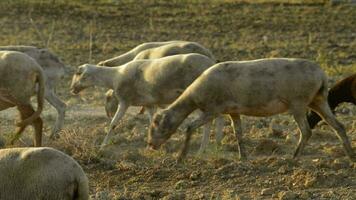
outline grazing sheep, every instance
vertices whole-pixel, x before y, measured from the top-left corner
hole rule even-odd
[[[301,133],[300,138],[294,157],[299,156],[311,135],[311,130],[309,127],[306,115],[308,107],[322,116],[337,132],[338,136],[344,147],[346,154],[353,160],[355,160],[355,156],[343,126],[333,115],[327,102],[327,77],[317,64],[306,60],[300,59],[273,58],[275,59],[264,59],[249,61],[234,61],[219,63],[208,69],[200,76],[166,109],[155,115],[149,129],[148,143],[151,148],[156,149],[163,143],[170,138],[184,119],[192,112],[199,108],[202,112],[201,116],[190,124],[187,129],[185,142],[177,161],[182,159],[187,152],[189,143],[193,130],[210,121],[216,116],[220,114],[229,114],[233,121],[233,129],[236,136],[239,150],[239,157],[244,159],[245,153],[242,144],[242,132],[240,115],[257,116],[269,116],[289,111],[293,116],[299,127]]]
[[[345,102],[352,103],[356,105],[356,74],[354,74],[340,81],[333,86],[329,91],[328,98],[328,102],[331,109],[334,110],[340,104]],[[308,121],[311,128],[314,128],[321,119],[315,112],[311,112],[308,116]]]
[[[55,124],[51,132],[51,137],[55,136],[61,129],[63,125],[65,116],[66,104],[57,97],[55,93],[55,87],[60,79],[64,76],[65,70],[65,66],[60,59],[48,50],[35,47],[31,46],[0,46],[0,50],[18,51],[24,53],[28,55],[37,61],[37,62],[42,68],[44,72],[45,76],[45,98],[56,110],[58,114]]]
[[[211,51],[206,48],[200,44],[195,42],[185,41],[168,41],[166,42],[154,42],[144,43],[136,47],[130,51],[122,55],[105,61],[99,62],[98,66],[99,65],[107,66],[112,67],[124,64],[132,60],[145,59],[155,59],[173,55],[192,53],[198,53],[206,56],[210,58],[215,61],[215,58],[211,52]],[[109,90],[106,94],[106,99],[105,108],[107,116],[110,118],[114,115],[117,109],[118,101],[113,94],[113,90]],[[144,108],[141,108],[140,114],[144,112]]]
[[[0,51],[0,110],[4,110],[11,107],[17,107],[20,113],[20,116],[22,121],[17,124],[18,129],[15,135],[11,140],[11,144],[20,137],[20,135],[28,125],[32,124],[35,130],[34,146],[41,146],[42,130],[43,123],[40,115],[43,109],[45,87],[44,72],[34,59],[23,53],[14,51]],[[31,104],[31,98],[37,91],[37,103],[38,101],[37,111],[34,110]]]
[[[89,199],[89,192],[88,179],[80,165],[71,157],[55,149],[46,147],[42,147],[38,148],[18,148],[4,149],[0,150],[0,200],[30,199],[65,200],[85,200]]]
[[[79,67],[73,78],[71,87],[74,94],[78,93],[84,89],[95,85],[98,86],[113,89],[117,98],[119,99],[119,105],[110,125],[109,131],[104,140],[102,147],[106,145],[114,129],[119,121],[124,115],[129,106],[145,106],[153,115],[153,111],[156,106],[169,104],[175,100],[184,90],[191,83],[206,69],[213,65],[214,61],[204,55],[193,53],[194,54],[175,55],[158,59],[146,60],[140,60],[132,61],[124,65],[116,67],[100,67],[93,65],[86,64]],[[211,129],[205,129],[204,135],[210,135],[206,132]]]

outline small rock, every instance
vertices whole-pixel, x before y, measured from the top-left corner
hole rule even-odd
[[[263,190],[262,188],[261,195],[272,195],[274,193],[274,189],[272,188],[264,188]]]
[[[293,200],[297,198],[297,194],[291,191],[281,191],[283,192],[279,192],[278,195],[279,200]]]
[[[189,185],[188,181],[184,180],[179,180],[181,181],[176,182],[175,187],[175,189],[180,190],[185,188]]]

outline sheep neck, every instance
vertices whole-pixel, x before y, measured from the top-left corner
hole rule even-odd
[[[132,53],[132,52],[128,52],[124,54],[112,59],[111,62],[110,66],[117,66],[125,64],[131,61],[135,58],[135,54]]]
[[[173,123],[172,124],[175,130],[181,123],[182,123],[185,118],[197,108],[194,103],[194,102],[190,97],[182,95],[181,97],[180,97],[166,109],[168,109],[168,112],[170,112],[173,119],[172,120]]]
[[[117,67],[97,67],[95,71],[95,81],[97,86],[100,87],[111,89],[114,89],[114,85],[115,79],[117,79],[119,75]]]

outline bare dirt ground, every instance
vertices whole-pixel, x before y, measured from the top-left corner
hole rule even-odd
[[[237,160],[237,148],[235,139],[227,119],[224,131],[224,137],[222,146],[216,145],[213,133],[207,151],[203,153],[198,152],[201,137],[200,130],[194,136],[188,157],[183,164],[175,164],[175,155],[183,141],[184,133],[180,131],[159,151],[154,152],[146,150],[146,142],[148,119],[147,115],[136,115],[138,108],[132,108],[116,130],[116,135],[109,146],[102,152],[98,153],[98,146],[102,140],[109,122],[104,112],[103,99],[104,89],[89,89],[78,96],[74,96],[69,93],[69,81],[76,66],[88,62],[93,63],[120,54],[141,43],[149,41],[182,40],[197,41],[210,48],[219,60],[234,60],[255,59],[265,57],[300,57],[314,60],[320,64],[330,77],[330,84],[356,71],[356,8],[344,4],[332,6],[321,1],[309,3],[264,3],[249,4],[238,1],[212,1],[208,3],[204,1],[89,1],[32,1],[0,1],[0,45],[22,44],[40,46],[47,46],[68,64],[67,74],[58,89],[59,96],[68,104],[64,129],[58,139],[52,141],[47,138],[56,116],[55,110],[48,105],[42,115],[45,121],[45,131],[44,144],[61,150],[72,156],[82,165],[90,180],[91,195],[93,199],[260,199],[356,199],[356,164],[351,162],[345,157],[341,144],[331,128],[322,122],[317,126],[301,158],[297,160],[291,159],[299,137],[297,126],[290,116],[286,114],[265,118],[243,117],[244,140],[248,154],[248,159],[243,161]],[[344,104],[336,110],[337,117],[346,127],[348,135],[355,150],[356,144],[356,106]],[[14,121],[17,115],[16,108],[0,112],[0,144],[4,145],[9,136],[14,133]],[[26,146],[31,144],[32,129],[28,129],[16,146]]]

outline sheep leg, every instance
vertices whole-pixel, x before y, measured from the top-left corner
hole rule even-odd
[[[177,162],[181,162],[186,155],[188,151],[188,148],[191,137],[192,134],[195,129],[211,121],[211,120],[216,116],[211,113],[207,113],[203,112],[199,117],[190,123],[187,127],[186,133],[186,137],[184,142],[183,147],[180,152],[177,159]]]
[[[203,131],[203,135],[199,151],[199,153],[203,153],[205,150],[209,142],[210,131],[211,127],[211,122],[204,124]]]
[[[107,145],[109,139],[113,133],[113,131],[117,125],[118,121],[119,122],[126,112],[128,108],[127,104],[122,101],[119,102],[118,108],[110,124],[109,130],[104,139],[102,143],[100,148],[101,150],[103,149],[105,145]]]
[[[34,146],[36,147],[40,147],[42,142],[42,137],[43,123],[42,119],[40,117],[36,119],[32,125],[33,126],[35,130],[34,137],[35,137],[34,142]]]
[[[139,115],[140,115],[144,114],[145,110],[145,108],[146,107],[142,106],[138,114]]]
[[[147,109],[149,115],[149,119],[150,123],[152,123],[153,117],[153,116],[156,111],[157,110],[155,106],[151,106],[147,107],[142,107],[141,111],[143,109]]]
[[[223,136],[224,121],[225,123],[224,116],[220,115],[222,116],[217,117],[215,120],[215,125],[216,141],[218,145],[220,145],[224,135]]]
[[[25,130],[26,126],[23,126],[15,128],[17,129],[15,134],[12,138],[11,136],[10,144],[13,145],[14,145],[15,141],[19,140],[20,137],[23,131]]]
[[[42,133],[43,123],[41,118],[37,118],[33,123],[32,126],[33,126],[35,130],[34,137],[34,146],[38,147],[41,146],[42,137]],[[20,113],[20,117],[22,121],[23,120],[29,117],[35,112],[32,106],[30,105],[22,105],[17,107]],[[16,133],[12,138],[10,142],[10,144],[14,144],[15,141],[19,139],[23,131],[25,130],[26,126],[22,126],[17,129]]]
[[[60,131],[63,126],[64,122],[66,108],[66,104],[57,97],[53,90],[53,88],[51,89],[46,89],[45,92],[45,99],[55,108],[57,112],[57,116],[54,127],[52,128],[50,138],[54,138],[59,131]]]
[[[231,125],[236,138],[239,152],[239,159],[241,160],[246,159],[246,155],[242,144],[242,125],[240,115],[236,114],[232,115],[230,115]]]
[[[346,131],[344,127],[335,117],[326,101],[324,101],[320,103],[314,103],[309,106],[316,112],[331,126],[336,130],[337,135],[343,146],[346,154],[352,161],[356,162],[356,156],[354,152],[347,136]]]
[[[305,108],[295,107],[295,109],[293,109],[291,113],[293,116],[295,120],[298,125],[300,131],[300,135],[297,147],[293,156],[293,158],[295,158],[299,157],[304,148],[312,134],[307,118],[306,114],[306,110]]]

